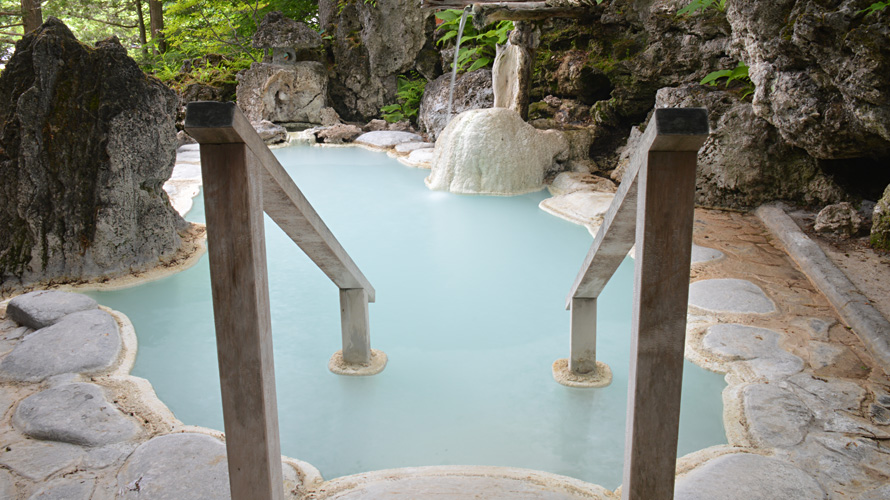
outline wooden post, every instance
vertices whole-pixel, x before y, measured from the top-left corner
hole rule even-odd
[[[596,371],[596,314],[597,302],[596,298],[573,298],[571,302],[571,324],[570,328],[571,332],[569,366],[571,372],[577,374],[588,374]]]
[[[270,311],[265,249],[262,190],[256,158],[243,143],[219,144],[205,144],[200,147],[205,204],[210,269],[231,495],[233,500],[262,499],[283,500],[283,485],[274,374]]]
[[[342,357],[346,363],[356,365],[368,365],[371,361],[371,354],[369,328],[368,297],[364,289],[340,289],[341,328],[342,334]]]
[[[682,376],[684,354],[694,211],[695,179],[697,152],[708,133],[707,112],[702,109],[658,109],[648,127],[656,127],[656,134],[646,161],[640,168],[638,182],[635,278],[627,425],[622,500],[669,500],[673,498]]]

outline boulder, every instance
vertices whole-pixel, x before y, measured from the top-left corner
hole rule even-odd
[[[756,87],[753,104],[755,114],[773,125],[785,141],[820,159],[871,157],[890,154],[890,25],[887,21],[890,11],[864,17],[860,12],[868,3],[856,0],[844,0],[828,3],[817,0],[779,0],[768,2],[727,2],[726,17],[732,28],[732,38],[739,58],[748,64],[750,77]]]
[[[397,76],[416,68],[429,75],[427,64],[422,64],[424,50],[429,52],[428,42],[435,27],[432,9],[422,9],[416,0],[391,0],[376,2],[319,0],[319,25],[330,38],[325,41],[331,75],[330,97],[333,106],[343,119],[350,121],[366,121],[379,115],[381,107],[396,102]]]
[[[884,192],[882,197],[873,209],[872,222],[870,242],[874,247],[886,250],[890,250],[890,185],[888,185]]]
[[[315,135],[320,142],[332,144],[341,144],[354,142],[355,138],[362,134],[362,129],[355,125],[347,124],[338,124],[320,131]]]
[[[742,209],[755,207],[765,202],[780,199],[806,204],[823,204],[841,201],[844,196],[843,190],[821,170],[818,161],[799,148],[789,145],[769,122],[757,116],[752,105],[733,93],[695,84],[689,84],[674,88],[663,88],[656,93],[656,107],[707,107],[712,134],[699,151],[696,190],[697,203],[708,206]]]
[[[829,205],[820,210],[816,218],[814,228],[816,232],[836,235],[843,238],[848,238],[854,236],[859,232],[862,222],[857,210],[848,202]]]
[[[263,120],[258,123],[254,124],[254,127],[261,139],[267,144],[273,144],[286,142],[288,137],[287,131],[284,127],[271,122],[267,120]]]
[[[326,107],[328,83],[327,73],[323,64],[315,61],[303,61],[292,65],[284,66],[268,63],[253,63],[250,68],[238,74],[237,103],[249,120],[256,122],[266,120],[277,123],[293,123],[322,124],[322,110]]]
[[[146,76],[115,37],[101,41],[93,48],[80,43],[60,20],[50,17],[40,28],[24,36],[0,77],[0,270],[0,283],[7,287],[49,280],[67,281],[114,275],[151,268],[173,257],[181,245],[179,231],[187,225],[173,209],[162,186],[171,175],[175,159],[177,95],[157,80]]]
[[[319,34],[304,23],[287,18],[279,11],[268,12],[261,21],[252,39],[253,48],[276,48],[285,47],[297,49],[309,49],[321,46],[322,38]]]
[[[546,172],[560,169],[556,162],[568,159],[568,143],[560,131],[540,131],[523,121],[519,114],[512,110],[504,108],[492,108],[467,111],[457,116],[444,130],[436,143],[431,174],[425,181],[430,189],[450,191],[456,193],[510,195],[522,194],[542,189]]]
[[[828,498],[819,483],[803,470],[788,462],[775,458],[746,453],[733,453],[714,458],[693,470],[677,478],[674,499],[679,500],[752,500],[801,499],[822,500]]]
[[[431,140],[435,140],[453,117],[468,110],[489,108],[493,107],[494,99],[492,84],[492,71],[485,69],[482,69],[459,75],[455,83],[452,106],[452,115],[448,116],[448,104],[451,75],[446,74],[427,84],[419,107],[418,122],[421,131],[427,134]]]
[[[422,141],[422,137],[413,133],[401,131],[380,130],[376,131],[367,132],[354,139],[355,143],[382,149],[390,149],[399,144],[405,143]]]

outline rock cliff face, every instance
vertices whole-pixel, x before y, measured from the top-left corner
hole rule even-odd
[[[416,68],[428,78],[432,76],[423,66],[423,51],[435,51],[428,44],[428,35],[434,27],[431,9],[420,9],[419,2],[412,0],[382,0],[378,2],[319,0],[320,25],[330,37],[327,47],[331,80],[330,95],[334,108],[344,120],[366,121],[379,115],[381,107],[395,101],[398,75]]]
[[[480,69],[472,72],[460,74],[456,80],[452,98],[452,104],[451,115],[448,114],[448,104],[451,74],[443,74],[433,81],[428,83],[419,107],[418,122],[420,129],[428,135],[431,140],[435,140],[452,118],[465,111],[493,107],[492,71],[485,69]]]
[[[750,75],[757,88],[753,101],[755,113],[776,127],[785,141],[806,151],[815,158],[828,159],[886,156],[890,151],[890,11],[868,16],[859,12],[870,3],[854,0],[819,1],[815,0],[776,0],[767,2],[728,2],[726,17],[730,24],[737,55],[750,66]]]
[[[74,280],[152,267],[175,253],[182,243],[177,231],[186,225],[171,206],[161,185],[170,177],[175,157],[176,133],[174,122],[178,100],[175,93],[153,78],[147,78],[114,37],[97,43],[95,49],[79,43],[61,21],[51,17],[44,25],[24,37],[0,78],[0,269],[0,286],[5,288],[46,280]]]
[[[742,209],[755,208],[765,202],[780,199],[808,205],[822,205],[839,201],[844,197],[843,190],[828,176],[821,171],[818,161],[799,148],[786,144],[772,125],[755,114],[751,103],[741,100],[733,93],[693,84],[658,90],[656,97],[656,107],[707,107],[712,134],[699,151],[696,186],[697,203],[707,206],[718,206]]]

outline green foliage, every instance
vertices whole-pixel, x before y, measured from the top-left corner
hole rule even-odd
[[[287,17],[313,25],[317,17],[318,2],[310,0],[179,0],[165,3],[165,36],[170,50],[191,57],[212,53],[228,55],[238,54],[255,59],[261,58],[259,52],[251,47],[250,41],[263,17],[270,11],[279,10]]]
[[[472,16],[468,15],[463,34],[457,62],[458,72],[468,72],[478,69],[492,66],[496,53],[496,45],[506,43],[509,32],[513,29],[513,23],[509,21],[500,21],[487,26],[481,32],[475,28],[471,21]],[[457,38],[462,10],[451,9],[436,13],[436,17],[444,22],[436,29],[442,34],[436,43],[440,46],[451,40]]]
[[[415,72],[412,72],[408,75],[399,75],[398,80],[397,103],[388,105],[381,108],[383,119],[390,123],[392,123],[407,119],[414,121],[418,115],[419,107],[427,82],[425,79]]]
[[[717,86],[720,79],[727,79],[723,84],[726,89],[734,82],[738,82],[741,86],[737,87],[742,91],[742,98],[746,97],[754,92],[755,87],[749,76],[749,67],[742,62],[739,62],[736,68],[717,71],[710,73],[701,80],[700,84],[705,85]]]
[[[860,13],[864,13],[867,15],[871,15],[876,13],[882,11],[890,6],[890,1],[879,1],[881,2],[876,2],[860,12]]]
[[[688,5],[677,12],[677,16],[691,15],[701,11],[703,12],[709,9],[714,9],[720,12],[724,12],[726,8],[726,4],[727,0],[692,0]]]

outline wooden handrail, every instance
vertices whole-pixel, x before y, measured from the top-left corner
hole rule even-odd
[[[332,233],[254,129],[247,119],[234,103],[204,102],[193,102],[188,104],[185,125],[186,132],[201,144],[220,144],[243,143],[259,161],[263,194],[263,209],[328,277],[341,289],[364,289],[370,302],[375,302],[375,290]]]
[[[231,496],[233,500],[263,499],[280,500],[284,498],[276,398],[263,212],[267,213],[340,289],[341,327],[343,349],[333,356],[353,374],[371,375],[383,369],[386,354],[377,352],[378,365],[372,370],[362,370],[372,365],[367,302],[372,301],[376,292],[318,215],[239,109],[232,103],[194,102],[187,105],[185,129],[200,145],[212,293]]]
[[[673,499],[691,256],[697,152],[709,135],[707,110],[702,108],[666,108],[656,109],[628,169],[567,298],[568,306],[572,313],[569,369],[574,376],[602,383],[596,358],[596,302],[599,295],[632,246],[636,244],[633,317],[632,321],[625,458],[622,500]]]
[[[708,135],[707,112],[704,108],[663,108],[656,110],[629,163],[616,194],[605,215],[603,224],[596,234],[594,241],[566,298],[566,309],[570,310],[573,298],[597,298],[634,244],[637,206],[637,183],[638,173],[648,160],[649,152],[669,152],[698,151]]]

